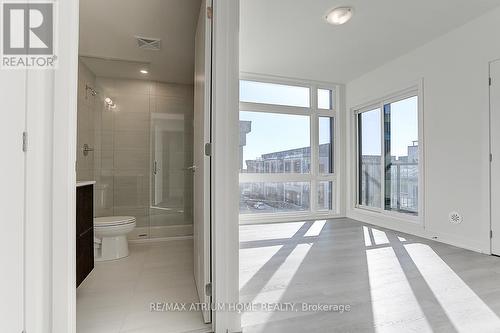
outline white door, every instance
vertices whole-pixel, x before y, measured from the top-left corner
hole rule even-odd
[[[194,270],[197,289],[200,301],[209,304],[211,300],[211,240],[210,177],[211,173],[210,164],[210,157],[206,153],[206,144],[210,143],[211,133],[211,28],[212,20],[208,18],[210,0],[202,0],[198,21],[195,44],[195,75],[194,98],[194,164],[192,168],[194,172],[194,261]],[[202,311],[205,322],[211,322],[211,311]]]
[[[492,254],[500,255],[500,60],[490,64],[490,76],[491,80],[490,91],[490,106],[491,122],[490,127],[491,153],[492,155],[491,166],[491,229],[492,233],[491,244],[491,248]]]
[[[3,161],[0,165],[0,173],[2,177],[2,185],[3,189],[0,193],[0,224],[4,236],[0,246],[0,261],[2,265],[2,271],[0,275],[0,332],[22,332],[24,328],[24,221],[25,195],[25,158],[23,150],[23,132],[25,128],[25,107],[26,74],[24,70],[0,70],[0,99],[1,103],[0,110],[0,142],[2,142],[2,149]]]

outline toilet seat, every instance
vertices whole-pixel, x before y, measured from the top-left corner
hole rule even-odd
[[[129,216],[109,216],[107,217],[100,217],[94,218],[94,227],[108,227],[126,225],[131,224],[136,222],[136,221],[135,217]]]

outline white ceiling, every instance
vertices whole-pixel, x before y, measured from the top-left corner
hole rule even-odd
[[[404,54],[500,5],[499,0],[325,0],[241,0],[240,67],[242,71],[286,76],[341,83],[345,83],[383,64]],[[345,5],[354,7],[354,18],[343,26],[332,26],[325,23],[323,17],[329,9]],[[468,44],[464,39],[464,48]]]
[[[138,78],[146,78],[138,72],[138,67],[148,67],[149,73],[147,78],[158,81],[182,83],[192,83],[194,78],[194,39],[201,0],[80,0],[80,56],[91,56],[84,61],[98,76]],[[158,38],[162,39],[162,46],[160,51],[143,50],[137,47],[135,36]],[[94,58],[117,59],[122,61],[105,61]]]

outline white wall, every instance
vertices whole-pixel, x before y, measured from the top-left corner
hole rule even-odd
[[[392,219],[373,218],[353,210],[353,192],[349,193],[347,216],[428,237],[437,236],[439,240],[486,253],[490,253],[489,228],[489,94],[488,79],[489,61],[500,58],[500,44],[495,32],[500,30],[500,8],[489,13],[399,58],[348,83],[346,87],[347,112],[358,105],[405,88],[423,78],[425,186],[424,199],[424,214],[425,228]],[[448,213],[457,210],[465,218],[460,226],[448,223]],[[354,169],[351,159],[347,162],[349,185],[353,182]],[[347,116],[348,138],[352,141],[352,115]],[[352,147],[347,148],[352,154]]]

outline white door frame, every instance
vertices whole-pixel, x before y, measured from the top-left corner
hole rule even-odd
[[[77,87],[77,81],[79,1],[75,0],[58,1],[59,9],[58,21],[59,27],[59,68],[55,70],[53,86],[43,88],[48,89],[47,96],[52,100],[53,121],[46,121],[46,135],[53,135],[52,153],[43,157],[47,165],[51,165],[52,184],[51,206],[52,216],[51,251],[51,292],[38,290],[38,294],[49,301],[52,306],[46,309],[51,320],[51,333],[76,333],[75,246],[75,186]],[[239,296],[238,275],[239,253],[238,230],[238,140],[239,136],[238,109],[239,93],[238,89],[239,63],[239,0],[214,0],[213,83],[213,165],[214,169],[213,188],[214,200],[213,247],[214,273],[213,290],[215,303],[231,303],[238,302]],[[214,311],[215,333],[236,332],[241,330],[240,316],[236,312]],[[44,181],[36,184],[42,186]]]
[[[492,98],[493,98],[492,91],[493,86],[498,87],[498,83],[494,79],[500,79],[500,77],[496,78],[492,78],[492,64],[500,65],[500,58],[489,62],[488,74],[491,81],[490,82],[488,94],[489,98],[489,143],[490,159],[489,172],[490,200],[489,204],[490,210],[490,253],[494,255],[500,255],[500,247],[494,245],[494,241],[498,238],[500,223],[494,223],[494,217],[498,218],[499,212],[495,212],[497,206],[493,204],[493,200],[498,198],[500,184],[494,186],[493,182],[498,182],[498,178],[500,175],[498,172],[493,173],[493,166],[499,167],[496,164],[500,154],[497,154],[500,148],[500,139],[493,136],[495,128],[493,128],[494,123],[499,123],[499,120],[495,120],[500,117],[499,110],[493,111]]]
[[[211,115],[212,53],[212,21],[208,16],[208,9],[213,7],[211,0],[202,0],[199,14],[195,40],[195,68],[194,97],[194,115],[193,126],[194,130],[193,183],[194,195],[193,218],[194,274],[195,282],[200,302],[206,304],[211,303],[211,297],[207,292],[207,285],[212,282],[211,239],[212,235],[211,226],[212,214],[211,199],[211,156],[206,155],[206,144],[211,142],[211,132],[212,119]],[[205,323],[212,323],[212,311],[208,309],[202,309],[202,313]]]

